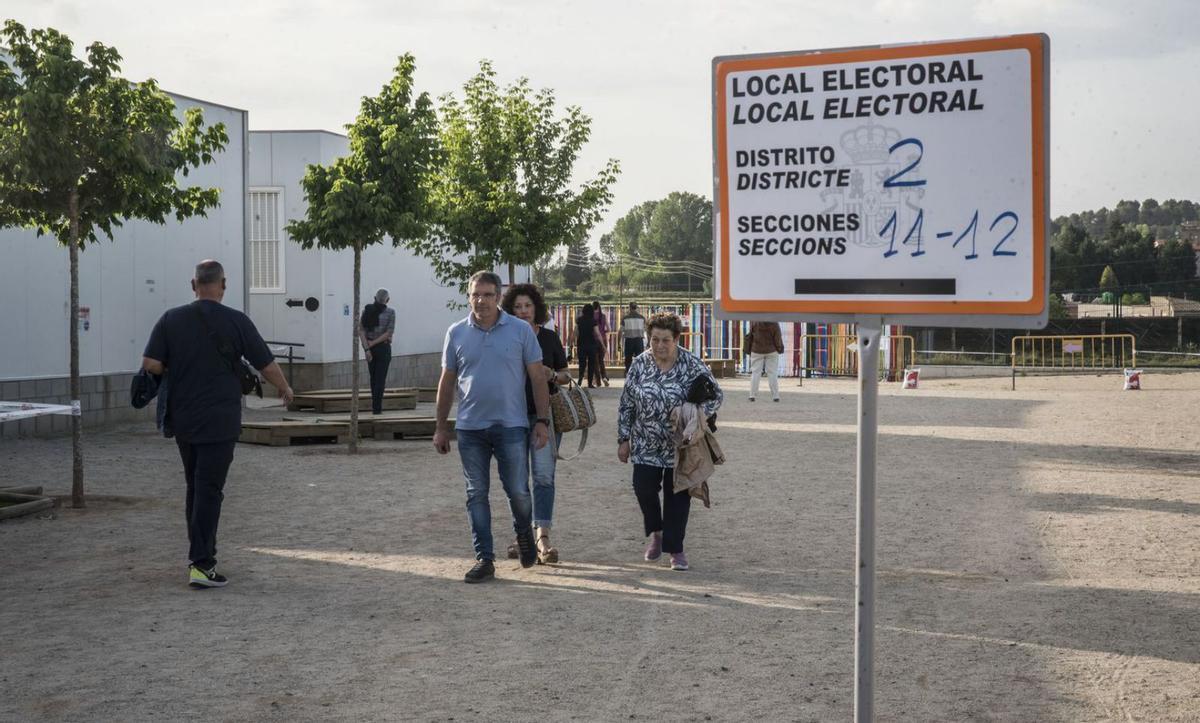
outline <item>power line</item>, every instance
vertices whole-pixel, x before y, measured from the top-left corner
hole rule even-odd
[[[564,257],[566,261],[574,264],[591,266],[597,264],[609,267],[620,264],[636,268],[673,271],[691,270],[703,273],[711,273],[711,266],[690,260],[651,260],[638,257],[621,256],[611,263],[602,259],[595,263],[589,255],[569,251]]]
[[[652,273],[666,275],[683,275],[704,281],[711,280],[713,276],[692,269],[684,268],[666,269],[649,266],[628,266],[624,269],[631,272]],[[590,265],[579,263],[572,261],[567,261],[562,265],[565,267],[594,270]],[[611,274],[616,272],[616,267],[612,266],[607,266],[605,271]]]

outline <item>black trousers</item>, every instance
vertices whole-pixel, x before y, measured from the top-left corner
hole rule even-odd
[[[644,340],[641,338],[632,339],[626,338],[624,342],[624,366],[627,373],[633,358],[644,352]]]
[[[390,343],[381,343],[371,348],[370,352],[372,357],[368,362],[368,372],[369,370],[373,414],[381,414],[383,397],[386,386],[387,375],[392,355]]]
[[[599,384],[601,379],[607,379],[608,377],[605,365],[606,348],[597,346],[595,353],[595,357],[597,384]]]
[[[687,490],[677,493],[673,492],[673,469],[634,463],[632,485],[644,518],[644,529],[647,536],[654,532],[662,531],[662,550],[668,553],[682,552],[690,508],[691,498]],[[660,491],[663,497],[660,505]]]
[[[586,377],[588,386],[597,386],[600,382],[600,376],[598,367],[599,363],[599,350],[594,346],[587,346],[577,345],[577,354],[579,361],[579,382],[582,386]]]
[[[194,564],[207,570],[216,565],[216,537],[227,473],[233,458],[235,440],[205,444],[192,444],[176,438],[183,464],[187,489],[185,509],[189,543],[189,560]]]

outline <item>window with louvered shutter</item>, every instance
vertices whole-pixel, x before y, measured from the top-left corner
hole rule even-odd
[[[248,242],[249,248],[250,293],[280,293],[284,291],[283,268],[283,252],[281,212],[282,188],[254,188],[249,191],[250,229]]]

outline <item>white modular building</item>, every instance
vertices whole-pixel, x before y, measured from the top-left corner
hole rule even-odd
[[[220,189],[220,205],[201,217],[160,225],[134,220],[114,229],[114,238],[90,245],[80,255],[80,353],[83,420],[88,426],[153,416],[153,409],[132,410],[128,389],[153,325],[165,310],[194,300],[190,282],[197,262],[211,257],[223,263],[228,281],[224,304],[248,313],[299,390],[349,386],[353,327],[352,252],[302,248],[286,236],[286,223],[307,213],[300,184],[309,164],[329,164],[349,151],[346,136],[324,131],[248,131],[248,111],[170,93],[180,117],[192,106],[202,109],[206,124],[225,123],[230,142],[212,163],[194,170],[180,183]],[[0,228],[0,379],[0,400],[69,405],[69,254],[56,240],[22,228]],[[458,288],[439,285],[427,261],[386,241],[363,251],[361,304],[370,303],[377,288],[387,288],[397,315],[389,386],[434,386],[440,372],[440,351],[447,326],[467,314]],[[0,425],[0,437],[68,432],[69,418],[46,416]],[[530,268],[521,266],[518,280],[529,280]],[[368,388],[365,360],[360,383]],[[289,348],[296,362],[287,364]]]
[[[197,261],[212,257],[224,264],[228,280],[225,303],[237,309],[246,308],[245,262],[248,122],[247,111],[170,93],[180,117],[191,107],[200,107],[206,124],[224,123],[230,141],[214,161],[191,172],[181,183],[220,189],[220,205],[206,214],[180,223],[171,218],[163,225],[133,220],[114,230],[114,238],[90,245],[79,255],[79,328],[83,418],[86,426],[147,415],[130,408],[128,390],[152,327],[164,310],[193,300],[190,284]],[[0,381],[0,400],[69,405],[69,252],[53,238],[22,228],[0,228]],[[0,425],[0,436],[63,432],[70,428],[68,417],[48,416]]]
[[[349,138],[333,132],[305,131],[254,131],[249,134],[249,233],[247,239],[249,291],[249,315],[272,348],[282,354],[289,344],[304,360],[293,365],[293,384],[298,390],[349,387],[354,315],[362,310],[353,308],[353,252],[318,249],[305,250],[286,236],[286,223],[303,217],[308,209],[300,183],[309,164],[329,165],[349,151]],[[435,386],[440,372],[440,351],[447,326],[466,314],[458,288],[439,285],[428,261],[386,241],[366,248],[361,256],[361,305],[372,302],[376,289],[387,288],[397,319],[388,378],[389,386]],[[368,389],[366,366],[362,360],[360,385]]]

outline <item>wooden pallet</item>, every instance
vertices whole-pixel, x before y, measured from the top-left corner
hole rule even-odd
[[[737,372],[737,362],[733,359],[706,359],[705,361],[714,377],[719,378],[731,378],[736,376]]]
[[[612,380],[625,377],[625,369],[622,361],[611,363],[606,363],[605,371],[608,377]],[[579,379],[579,367],[577,363],[571,363],[566,370],[571,376],[577,380]],[[586,378],[583,383],[586,385]]]
[[[48,497],[42,496],[40,487],[33,488],[15,487],[11,488],[0,489],[0,520],[18,517],[51,508],[55,505],[55,499]],[[36,493],[27,493],[23,491],[36,489]]]
[[[336,422],[289,421],[257,422],[243,422],[239,442],[276,446],[317,443],[343,444],[349,442],[349,424]]]
[[[303,409],[310,409],[316,413],[349,412],[351,407],[351,396],[334,394],[315,394],[305,393],[296,395],[293,400],[288,406],[289,411],[299,411]],[[382,406],[383,410],[394,410],[415,409],[417,404],[417,392],[390,392],[383,395]],[[360,412],[365,409],[369,414],[371,407],[371,400],[370,393],[359,395],[359,406]]]
[[[373,425],[373,435],[376,440],[387,440],[425,438],[431,438],[436,430],[436,421],[434,417],[414,417],[403,419],[375,419]],[[448,419],[452,431],[454,427],[455,419]]]
[[[307,396],[350,396],[352,390],[348,388],[331,389],[320,389],[297,392],[297,394]],[[416,393],[419,389],[415,387],[389,387],[384,390],[385,394],[404,393]],[[360,386],[359,391],[360,396],[367,396],[369,399],[370,391],[369,383],[364,380],[364,384]]]
[[[416,393],[418,403],[429,403],[436,402],[438,387],[391,387],[385,389],[385,394],[398,394]],[[300,392],[299,395],[308,397],[315,396],[342,396],[349,397],[352,390],[348,389],[323,389]],[[370,398],[370,392],[369,387],[360,388],[360,397]]]
[[[374,423],[378,421],[385,421],[400,420],[425,417],[390,415],[386,414],[377,416],[365,411],[360,410],[358,422],[359,438],[365,438],[374,436]],[[350,413],[339,413],[315,415],[305,412],[294,414],[286,414],[282,416],[283,421],[308,422],[329,422],[350,425]]]

